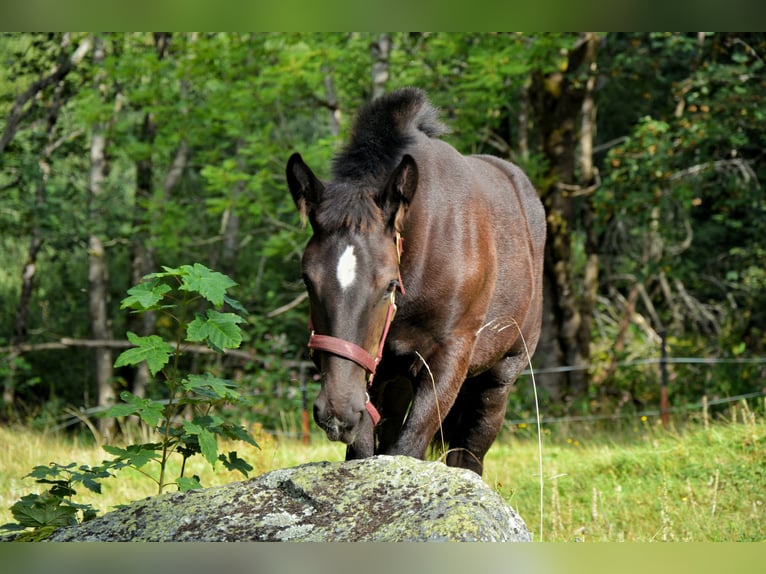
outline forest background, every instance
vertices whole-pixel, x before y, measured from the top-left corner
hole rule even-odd
[[[170,327],[149,312],[138,317],[119,307],[125,292],[147,273],[198,262],[232,277],[238,284],[233,293],[248,311],[243,348],[222,358],[198,348],[186,368],[236,379],[253,401],[241,416],[282,431],[318,390],[306,361],[307,307],[298,265],[309,231],[302,228],[286,188],[284,165],[292,151],[300,151],[321,177],[346,136],[355,110],[364,102],[400,85],[425,88],[453,131],[446,139],[464,153],[491,153],[520,164],[534,181],[548,213],[544,332],[534,360],[545,415],[607,415],[657,406],[662,382],[656,362],[664,335],[670,356],[708,361],[672,364],[669,400],[678,409],[701,400],[763,392],[766,367],[760,362],[766,340],[766,218],[764,130],[766,126],[766,34],[704,33],[390,33],[287,34],[133,33],[17,33],[0,35],[0,370],[3,420],[49,425],[84,417],[113,402],[121,390],[161,399],[147,369],[113,368],[114,358],[127,346],[126,333],[161,334]],[[509,400],[508,418],[526,418],[533,410],[530,379],[522,376]]]

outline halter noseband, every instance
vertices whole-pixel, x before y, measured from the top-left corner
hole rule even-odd
[[[397,289],[404,295],[405,291],[399,270],[398,284],[396,289],[392,290],[384,328],[378,346],[377,355],[373,355],[360,346],[352,342],[332,336],[315,334],[311,320],[309,327],[311,332],[308,344],[309,349],[325,351],[352,361],[364,368],[367,373],[367,388],[369,389],[372,384],[377,367],[382,357],[386,339],[397,309],[395,299]],[[381,418],[379,413],[367,394],[365,407],[372,420],[373,425],[377,425]],[[403,248],[403,238],[398,231],[394,236],[397,252],[397,259],[400,264]]]

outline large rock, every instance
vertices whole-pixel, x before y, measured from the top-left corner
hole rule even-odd
[[[83,524],[57,530],[49,540],[56,541],[529,541],[531,537],[524,522],[508,504],[473,472],[448,467],[438,462],[425,462],[407,457],[380,456],[357,461],[312,463],[271,472],[250,480],[202,490],[166,494],[139,501]]]

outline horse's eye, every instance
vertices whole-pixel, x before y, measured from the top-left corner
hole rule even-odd
[[[395,279],[390,281],[387,287],[387,294],[391,294],[399,285],[399,281]]]

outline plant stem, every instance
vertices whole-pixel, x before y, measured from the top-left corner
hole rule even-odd
[[[176,335],[175,348],[172,367],[170,371],[170,377],[166,376],[166,380],[169,390],[169,395],[168,402],[165,409],[165,425],[162,448],[162,455],[160,463],[160,476],[158,493],[161,495],[166,485],[165,476],[167,461],[175,449],[170,440],[170,430],[171,422],[174,417],[176,407],[175,402],[178,383],[178,377],[181,348],[184,339],[188,301],[188,297],[183,297],[181,303],[180,317],[175,318],[178,324]]]

